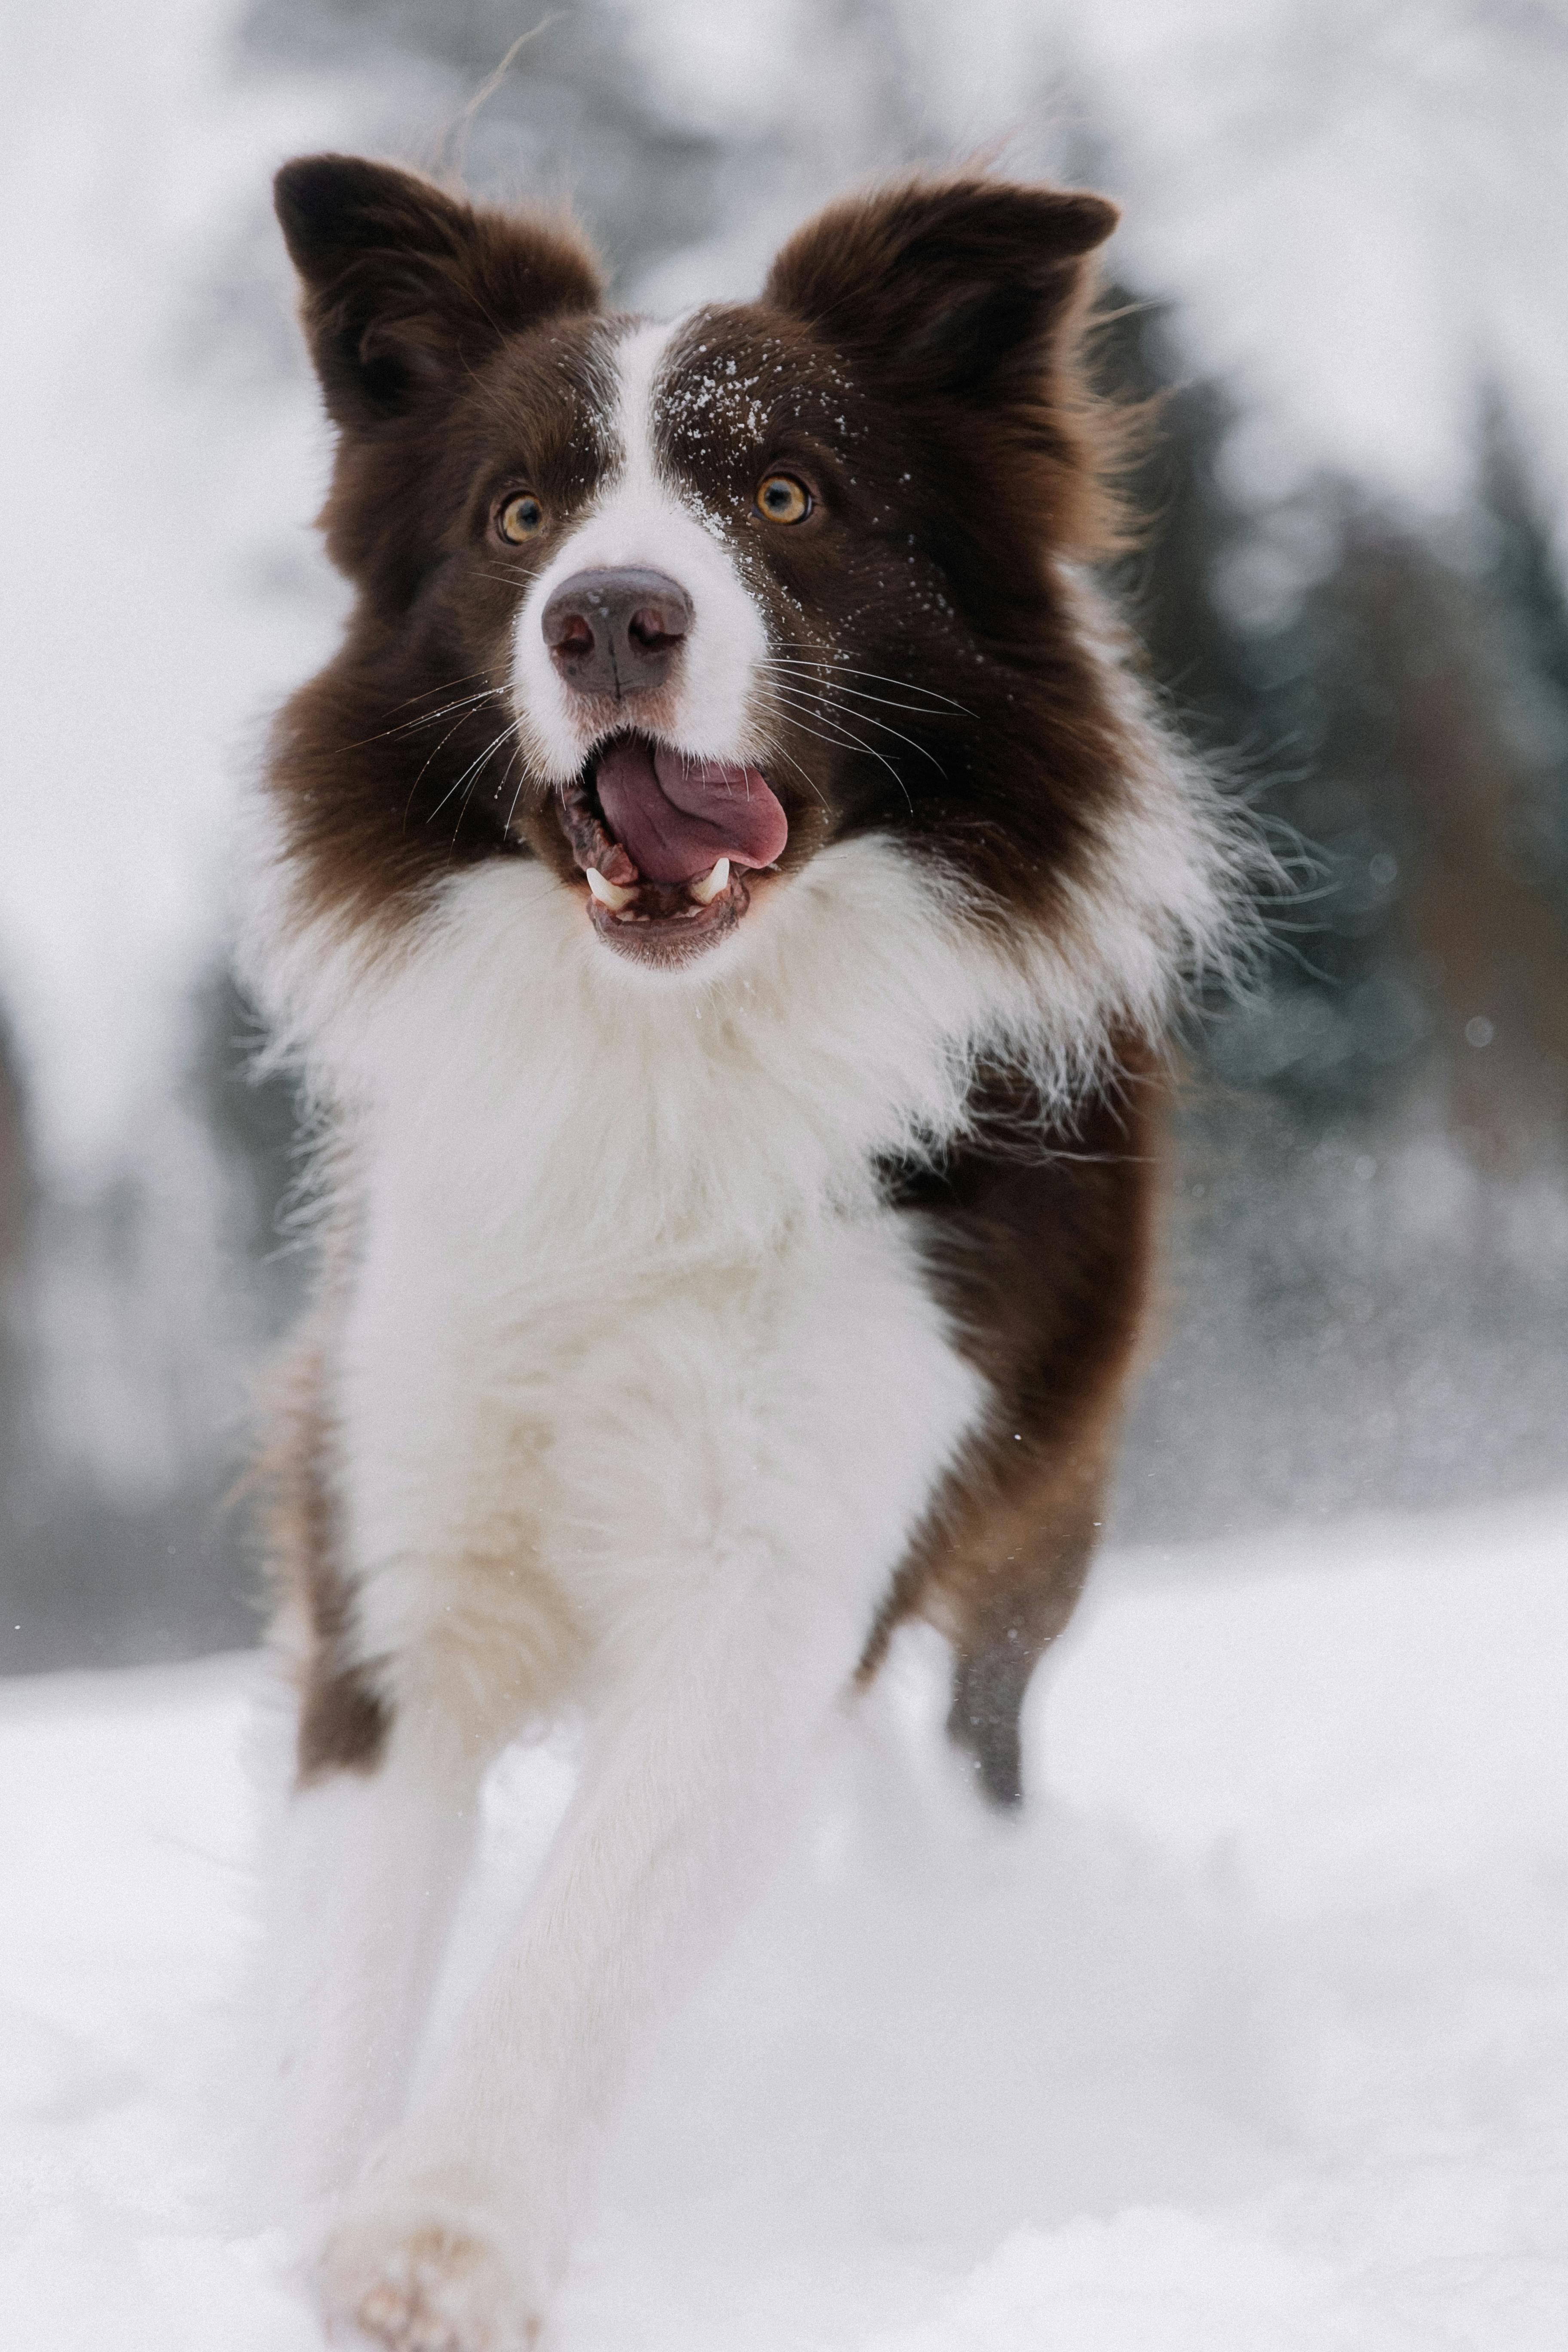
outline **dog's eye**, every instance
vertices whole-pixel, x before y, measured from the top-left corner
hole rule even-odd
[[[813,501],[807,490],[797,479],[779,473],[764,478],[756,490],[755,502],[759,511],[771,520],[789,524],[802,521],[812,510]]]
[[[522,543],[537,536],[543,527],[544,511],[539,499],[531,493],[521,493],[509,498],[499,509],[496,515],[496,527],[503,538],[512,544]]]

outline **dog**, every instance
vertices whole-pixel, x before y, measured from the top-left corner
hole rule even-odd
[[[990,1803],[1020,1800],[1019,1712],[1033,1666],[1073,1610],[1100,1523],[1113,1435],[1148,1295],[1163,1045],[1194,970],[1224,962],[1236,929],[1236,852],[1222,799],[1167,734],[1090,570],[1107,544],[1106,436],[1079,355],[1095,253],[1118,217],[1100,196],[973,175],[907,180],[832,205],[784,245],[758,299],[658,324],[605,309],[599,265],[570,220],[476,206],[407,171],[330,154],[286,165],[276,197],[336,447],[325,543],[356,593],[341,651],[282,711],[256,808],[247,971],[318,1110],[322,1271],[275,1447],[276,1639],[298,1693],[297,1770],[274,1869],[267,2033],[279,2192],[320,2221],[319,2290],[330,2326],[397,2352],[516,2352],[542,2324],[625,2074],[779,1852],[813,1748],[912,1615],[952,1643],[952,1740]],[[410,2105],[409,2076],[490,1761],[521,1730],[570,1706],[586,1726],[581,1780],[514,1932]]]

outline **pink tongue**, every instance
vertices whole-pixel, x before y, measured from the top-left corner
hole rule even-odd
[[[782,807],[758,770],[734,763],[687,761],[678,752],[629,737],[612,743],[600,759],[596,773],[597,793],[609,828],[624,845],[643,878],[666,885],[688,881],[707,873],[721,856],[751,868],[769,865],[781,854],[787,838],[787,820]]]

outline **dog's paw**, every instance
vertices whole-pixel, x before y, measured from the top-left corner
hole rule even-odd
[[[328,2241],[320,2261],[319,2284],[330,2336],[334,2343],[371,2347],[385,2352],[530,2352],[538,2334],[538,2316],[530,2311],[505,2260],[481,2222],[455,2216],[404,2217],[347,2221]]]

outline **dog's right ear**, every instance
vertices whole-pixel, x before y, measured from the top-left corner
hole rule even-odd
[[[302,281],[304,322],[330,414],[341,426],[363,429],[403,415],[443,397],[507,336],[553,314],[594,310],[603,298],[601,276],[593,254],[568,222],[523,218],[462,202],[415,173],[353,157],[326,154],[297,159],[278,173],[274,185],[276,209],[291,257]]]
[[[833,204],[793,236],[773,264],[766,298],[822,331],[904,400],[995,407],[1033,401],[1084,290],[1086,257],[1111,233],[1120,218],[1115,205],[1094,194],[960,176],[944,179],[916,178]]]

